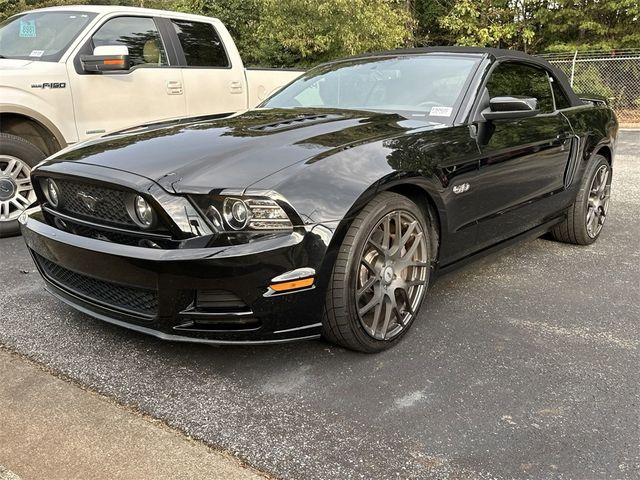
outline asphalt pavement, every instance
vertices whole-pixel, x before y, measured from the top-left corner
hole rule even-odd
[[[598,242],[585,248],[540,239],[517,245],[440,279],[432,288],[415,326],[395,349],[376,355],[356,354],[320,341],[265,347],[215,347],[167,343],[100,322],[76,312],[47,294],[20,238],[0,239],[0,343],[122,404],[148,414],[212,446],[227,451],[259,469],[286,478],[312,479],[341,478],[560,478],[639,478],[640,470],[640,132],[623,132],[614,169],[612,202],[607,223]]]

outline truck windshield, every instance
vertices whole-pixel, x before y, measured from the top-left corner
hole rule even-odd
[[[275,108],[319,108],[367,110],[398,113],[409,118],[427,117],[431,120],[442,122],[450,121],[457,110],[465,87],[480,60],[478,56],[435,54],[402,55],[391,57],[379,57],[351,60],[316,67],[265,101],[260,107]]]
[[[0,57],[6,58],[56,62],[60,59],[71,43],[97,14],[86,12],[64,10],[66,11],[45,11],[29,13],[12,17],[0,24]]]

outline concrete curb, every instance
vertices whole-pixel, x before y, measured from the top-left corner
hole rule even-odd
[[[0,348],[0,411],[4,412],[0,419],[0,480],[20,480],[20,476],[27,478],[69,479],[74,478],[111,479],[126,478],[147,479],[188,479],[240,479],[255,480],[269,478],[265,474],[255,471],[227,453],[217,451],[155,420],[123,407],[106,397],[79,387],[62,379],[22,356]]]

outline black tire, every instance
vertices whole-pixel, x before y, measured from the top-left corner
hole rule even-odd
[[[17,158],[24,163],[30,168],[32,168],[45,158],[45,154],[34,145],[20,137],[13,135],[4,133],[0,133],[0,156],[5,155]],[[17,219],[10,220],[0,220],[0,238],[18,235],[20,231]],[[0,176],[2,176],[1,170]]]
[[[410,327],[426,294],[430,273],[432,230],[428,219],[416,204],[404,196],[389,192],[383,192],[377,196],[364,207],[354,219],[348,230],[338,253],[328,287],[322,321],[324,338],[332,343],[357,351],[368,353],[375,353],[391,347],[399,341]],[[422,233],[419,238],[424,239],[420,247],[426,265],[420,274],[420,297],[410,304],[416,306],[408,311],[404,302],[405,316],[410,310],[412,315],[400,332],[389,339],[376,339],[364,327],[358,312],[357,291],[362,259],[374,230],[380,226],[380,222],[391,214],[395,215],[399,210],[404,215],[410,214],[419,224]],[[400,275],[407,270],[398,270],[396,275]],[[400,230],[402,238],[402,220]],[[407,293],[406,301],[410,298]],[[395,319],[399,326],[399,319]]]
[[[568,210],[566,218],[551,230],[551,234],[554,239],[561,242],[579,245],[589,245],[596,241],[601,232],[601,226],[595,235],[589,233],[587,223],[587,215],[589,212],[589,199],[592,184],[596,175],[603,168],[607,168],[608,176],[606,182],[606,188],[610,190],[611,178],[611,167],[606,158],[600,155],[595,155],[587,166],[574,202]],[[605,207],[602,222],[603,225],[607,212],[607,208]]]

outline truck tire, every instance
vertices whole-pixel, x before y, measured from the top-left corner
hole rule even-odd
[[[32,144],[20,137],[0,132],[0,238],[12,236],[19,234],[18,218],[23,211],[36,202],[36,196],[30,181],[30,172],[35,165],[45,158],[45,154]]]

